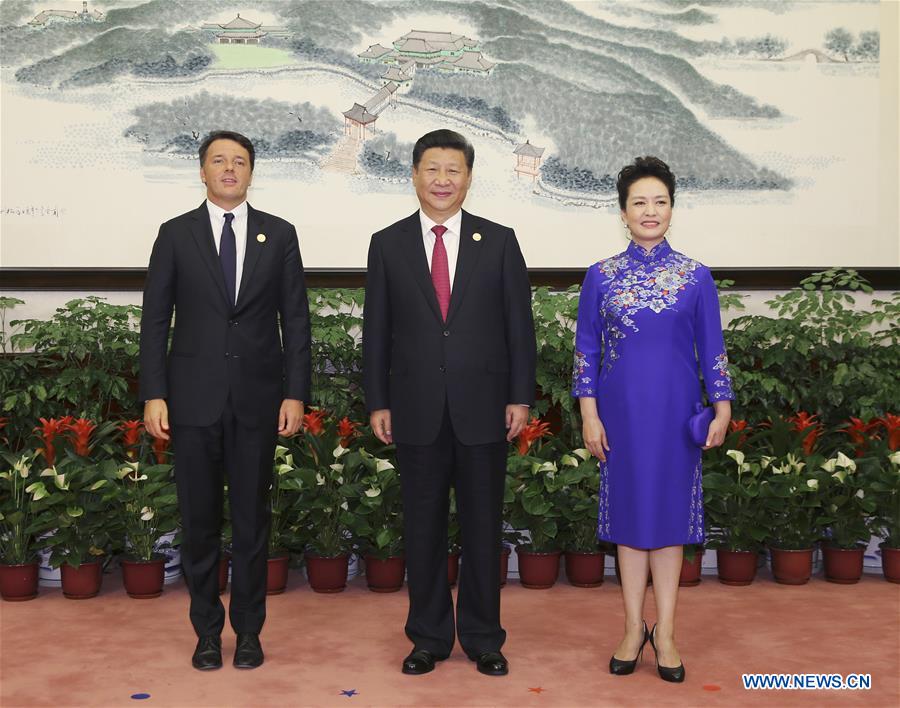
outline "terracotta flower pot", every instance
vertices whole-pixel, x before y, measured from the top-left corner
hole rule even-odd
[[[719,581],[724,584],[732,586],[742,586],[751,584],[756,575],[757,569],[758,554],[753,551],[735,551],[719,548],[717,552],[717,570]]]
[[[405,570],[405,558],[402,556],[390,557],[386,559],[378,559],[372,556],[365,556],[366,576],[368,587],[372,592],[387,593],[399,591],[403,585]]]
[[[603,582],[605,555],[604,551],[587,552],[565,551],[565,568],[566,576],[570,584],[574,586],[588,588],[600,586]]]
[[[166,557],[146,561],[141,561],[121,559],[124,585],[126,591],[130,597],[138,599],[151,599],[159,596],[163,593],[164,575]]]
[[[307,553],[305,557],[310,587],[316,592],[323,593],[336,593],[345,590],[348,574],[348,568],[349,554],[344,554],[331,558],[318,556],[313,554]]]
[[[882,554],[882,566],[885,579],[894,583],[900,583],[900,548],[887,547],[883,542],[880,546]]]
[[[267,565],[267,595],[279,594],[284,592],[287,584],[289,564],[290,556],[285,553],[268,558]]]
[[[775,581],[782,584],[799,585],[807,583],[811,577],[813,548],[795,550],[770,548],[772,571]]]
[[[702,562],[703,552],[702,548],[695,551],[693,561],[688,561],[687,558],[683,558],[679,581],[679,587],[691,587],[699,585],[701,581]]]
[[[219,593],[221,594],[225,592],[227,586],[228,580],[230,560],[231,556],[230,553],[222,552],[220,557],[218,581],[219,585]]]
[[[39,565],[37,561],[24,564],[0,564],[0,597],[7,601],[22,601],[34,599],[38,593],[38,579]]]
[[[862,577],[865,546],[861,546],[851,549],[842,549],[825,544],[823,548],[825,579],[829,582],[841,584],[856,584]]]
[[[455,586],[458,580],[459,570],[460,552],[456,551],[452,552],[448,552],[448,582],[451,587]]]
[[[508,575],[509,558],[511,554],[511,549],[509,546],[503,545],[501,549],[500,562],[500,588],[504,587],[507,583]]]
[[[531,589],[546,589],[552,587],[556,582],[559,572],[559,564],[561,551],[541,552],[526,551],[521,545],[516,550],[518,561],[521,586]]]
[[[94,561],[84,562],[77,568],[66,564],[61,565],[62,592],[65,597],[71,599],[86,599],[91,598],[99,594],[102,582],[102,563],[99,559]]]

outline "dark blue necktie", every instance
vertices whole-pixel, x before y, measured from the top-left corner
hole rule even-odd
[[[219,254],[224,276],[227,293],[232,307],[235,303],[236,281],[236,238],[231,223],[234,218],[234,214],[230,213],[224,215],[225,221],[221,236]]]

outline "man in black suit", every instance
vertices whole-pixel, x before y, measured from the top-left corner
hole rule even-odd
[[[415,646],[401,667],[406,674],[426,674],[450,654],[456,633],[465,652],[483,674],[507,675],[509,664],[500,651],[506,635],[500,624],[500,566],[502,509],[508,443],[523,429],[534,397],[536,348],[528,273],[513,230],[461,210],[471,182],[475,150],[462,135],[446,129],[424,134],[414,146],[412,176],[421,210],[373,235],[369,248],[363,332],[364,388],[373,431],[383,443],[396,443],[402,488],[410,607],[405,632]],[[448,582],[447,535],[449,484],[454,484],[462,536],[462,565],[458,591],[456,627]]]
[[[239,133],[220,131],[208,135],[199,148],[201,181],[206,185],[207,199],[200,207],[164,223],[154,244],[144,290],[140,343],[140,391],[146,428],[155,437],[173,440],[176,482],[182,519],[182,562],[191,597],[190,618],[199,639],[191,662],[199,670],[217,669],[222,665],[220,636],[226,615],[217,590],[224,481],[227,477],[233,529],[230,620],[237,637],[233,666],[252,669],[264,662],[259,636],[265,617],[267,547],[270,522],[269,499],[276,434],[291,435],[299,430],[310,389],[310,323],[302,263],[294,226],[277,217],[254,209],[245,201],[256,157],[251,141]],[[171,349],[167,352],[173,308],[176,314]]]

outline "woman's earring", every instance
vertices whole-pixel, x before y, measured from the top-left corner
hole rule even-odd
[[[632,235],[626,223],[623,223],[623,228],[625,233],[625,237],[630,240],[632,236]]]

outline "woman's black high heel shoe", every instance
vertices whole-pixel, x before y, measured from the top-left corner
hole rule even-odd
[[[679,683],[685,681],[685,671],[683,663],[676,667],[666,667],[659,664],[658,654],[654,640],[654,636],[656,625],[655,623],[648,637],[656,657],[656,663],[659,676],[666,681],[675,683]]]
[[[627,675],[633,673],[638,662],[642,657],[643,650],[645,645],[650,638],[646,623],[643,624],[644,636],[637,655],[634,660],[622,660],[612,656],[609,663],[609,670],[612,675]]]

